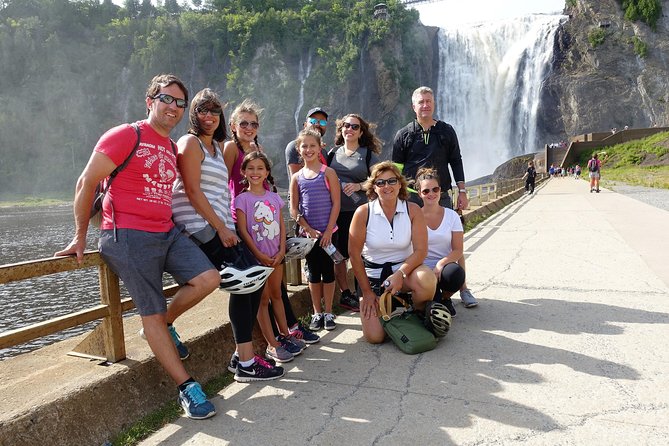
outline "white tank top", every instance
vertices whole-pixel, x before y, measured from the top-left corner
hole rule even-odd
[[[373,263],[382,264],[387,262],[396,263],[393,267],[393,272],[397,270],[403,261],[413,253],[413,249],[411,241],[412,235],[411,221],[406,201],[398,200],[392,224],[387,219],[377,199],[369,203],[369,215],[367,226],[366,238],[362,252],[362,256]],[[380,278],[381,269],[366,268],[368,278]]]

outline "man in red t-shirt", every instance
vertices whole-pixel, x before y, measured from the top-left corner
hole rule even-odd
[[[140,139],[136,150],[123,170],[115,177],[103,201],[101,231],[99,246],[101,256],[109,266],[124,282],[142,319],[143,333],[157,359],[179,387],[179,401],[190,418],[203,419],[215,415],[215,408],[207,399],[199,383],[195,382],[186,371],[180,359],[188,358],[188,349],[181,342],[172,324],[177,317],[200,301],[217,287],[221,277],[200,249],[175,227],[171,219],[172,184],[176,176],[176,151],[169,134],[182,118],[188,101],[188,92],[182,81],[174,75],[163,74],[152,78],[146,94],[147,119],[136,123],[139,129]],[[56,256],[76,255],[79,264],[83,261],[90,211],[97,185],[128,158],[137,142],[137,132],[127,123],[109,130],[101,137],[77,182],[74,201],[75,237],[64,250],[57,252]],[[162,272],[172,274],[181,287],[168,307],[162,292]]]

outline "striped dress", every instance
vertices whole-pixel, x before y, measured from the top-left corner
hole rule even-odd
[[[201,182],[200,187],[213,209],[228,229],[235,231],[235,226],[232,219],[230,208],[231,199],[228,184],[228,173],[219,144],[214,140],[215,155],[212,156],[199,139],[198,140],[204,156],[201,166]],[[187,234],[193,234],[205,228],[207,222],[192,206],[186,194],[182,178],[179,172],[173,188],[172,209],[174,222],[178,225],[183,225]]]

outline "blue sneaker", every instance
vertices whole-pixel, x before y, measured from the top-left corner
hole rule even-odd
[[[309,330],[300,323],[294,328],[290,330],[290,335],[305,342],[307,344],[312,344],[316,343],[320,341],[320,337],[316,334]]]
[[[301,354],[303,349],[298,345],[291,342],[288,338],[281,336],[277,338],[277,340],[283,348],[294,356]]]
[[[174,342],[181,360],[186,360],[189,356],[189,351],[187,347],[181,342],[178,334],[173,326],[168,326],[168,330]],[[139,334],[142,339],[147,340],[143,328],[139,330]]]
[[[477,300],[475,298],[471,292],[468,288],[464,289],[460,291],[460,296],[465,308],[472,308],[477,306],[478,304]]]
[[[179,402],[189,418],[196,419],[205,419],[214,416],[216,413],[214,405],[209,401],[207,399],[199,383],[193,382],[187,385],[186,389],[179,392]]]
[[[173,325],[168,326],[168,330],[177,349],[181,360],[186,360],[189,356],[189,351],[185,344],[180,341],[180,338]]]

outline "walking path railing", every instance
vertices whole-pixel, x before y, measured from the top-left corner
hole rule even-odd
[[[24,327],[0,333],[0,349],[11,347],[68,329],[101,319],[101,323],[69,354],[117,362],[126,358],[123,322],[123,313],[130,311],[136,307],[130,298],[121,299],[119,278],[104,262],[97,251],[85,252],[82,264],[78,264],[74,257],[57,257],[34,260],[0,266],[0,285],[48,275],[81,269],[97,267],[100,287],[100,304],[92,307]],[[471,207],[477,207],[524,187],[524,181],[519,178],[474,186],[467,188]],[[302,261],[295,260],[286,263],[285,274],[286,283],[293,285],[302,285]],[[169,285],[162,290],[166,298],[173,296],[180,287],[176,285]],[[292,227],[293,222],[286,222],[286,228]],[[457,189],[452,196],[457,197]]]
[[[101,319],[101,324],[96,328],[70,354],[101,359],[105,359],[110,362],[117,362],[126,358],[122,314],[135,308],[131,298],[121,299],[118,276],[108,268],[97,251],[85,252],[83,262],[80,266],[74,257],[57,257],[35,260],[0,266],[0,285],[47,275],[80,269],[98,267],[101,304],[39,323],[0,333],[0,348],[7,348],[17,345],[70,328]],[[178,285],[164,287],[164,296],[169,297],[177,293]]]

